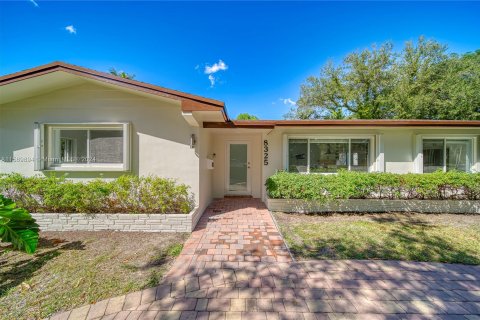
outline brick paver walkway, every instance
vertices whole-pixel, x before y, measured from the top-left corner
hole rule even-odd
[[[102,301],[53,316],[51,319],[112,319],[116,320],[159,319],[332,319],[480,319],[480,266],[470,266],[429,263],[386,261],[362,261],[354,260],[293,262],[290,257],[270,215],[261,201],[253,199],[216,200],[207,210],[171,270],[159,286]]]

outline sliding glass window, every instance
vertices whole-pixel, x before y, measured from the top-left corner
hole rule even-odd
[[[298,172],[303,173],[307,172],[308,160],[308,139],[289,139],[288,154],[289,158],[288,160],[289,166],[288,170],[291,172]]]
[[[304,139],[295,139],[293,138],[288,140],[288,169],[290,172],[313,173],[335,173],[342,169],[356,171],[368,171],[370,166],[370,139],[352,139],[348,138],[336,139],[322,139],[318,138]]]
[[[438,170],[447,171],[457,170],[455,171],[469,172],[471,171],[473,151],[472,150],[472,139],[449,139],[446,138],[442,139],[423,139],[423,173],[430,173]]]
[[[62,168],[93,168],[95,167],[120,169],[126,167],[125,156],[129,152],[128,147],[128,133],[125,131],[128,126],[123,124],[84,124],[60,125],[50,124],[45,125],[48,133],[46,141],[48,162],[47,163],[47,169],[58,170]]]

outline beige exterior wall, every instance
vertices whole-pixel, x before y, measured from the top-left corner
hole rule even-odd
[[[195,149],[190,148],[190,134],[199,135],[199,129],[189,125],[182,116],[179,102],[169,99],[148,97],[144,95],[95,84],[90,82],[86,82],[80,85],[59,90],[11,103],[0,105],[0,157],[34,157],[34,122],[47,123],[117,122],[129,122],[131,126],[131,172],[140,175],[153,175],[175,179],[179,182],[190,185],[198,204],[201,196],[203,201],[209,200],[209,193],[203,187],[200,193],[200,175],[207,178],[201,182],[208,181],[208,175],[204,170],[199,170],[201,163],[199,156],[204,151],[198,145],[208,143],[208,134],[200,139]],[[25,162],[0,162],[0,173],[17,172],[27,175],[45,174],[45,171],[34,171],[34,161]],[[115,178],[125,172],[67,172],[69,178],[77,179],[106,178]]]

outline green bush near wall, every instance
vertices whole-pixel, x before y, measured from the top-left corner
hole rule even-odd
[[[314,200],[327,202],[338,199],[392,199],[449,200],[459,199],[470,200],[480,200],[480,173],[466,173],[451,171],[446,173],[439,171],[434,173],[422,174],[365,173],[358,172],[341,171],[337,174],[324,175],[320,174],[303,174],[283,172],[279,172],[268,178],[266,182],[267,191],[270,198],[277,199],[295,199]]]
[[[176,183],[174,180],[150,176],[144,177],[125,175],[111,181],[97,179],[86,182],[74,182],[63,177],[42,177],[38,176],[27,177],[17,174],[0,175],[0,193],[16,202],[19,206],[33,212],[92,213],[188,213],[194,208],[194,201],[187,185]]]

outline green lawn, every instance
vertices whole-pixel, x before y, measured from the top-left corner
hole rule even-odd
[[[383,259],[472,264],[480,264],[480,215],[458,215],[446,214],[438,215],[416,214],[376,214],[354,215],[339,214],[329,215],[313,215],[274,213],[288,245],[293,254],[299,259]]]
[[[56,312],[95,302],[100,300],[157,285],[175,257],[180,253],[187,234],[173,233],[103,232],[43,232],[41,236],[38,253],[31,255],[13,251],[9,247],[0,246],[0,319],[37,319],[44,318]]]

